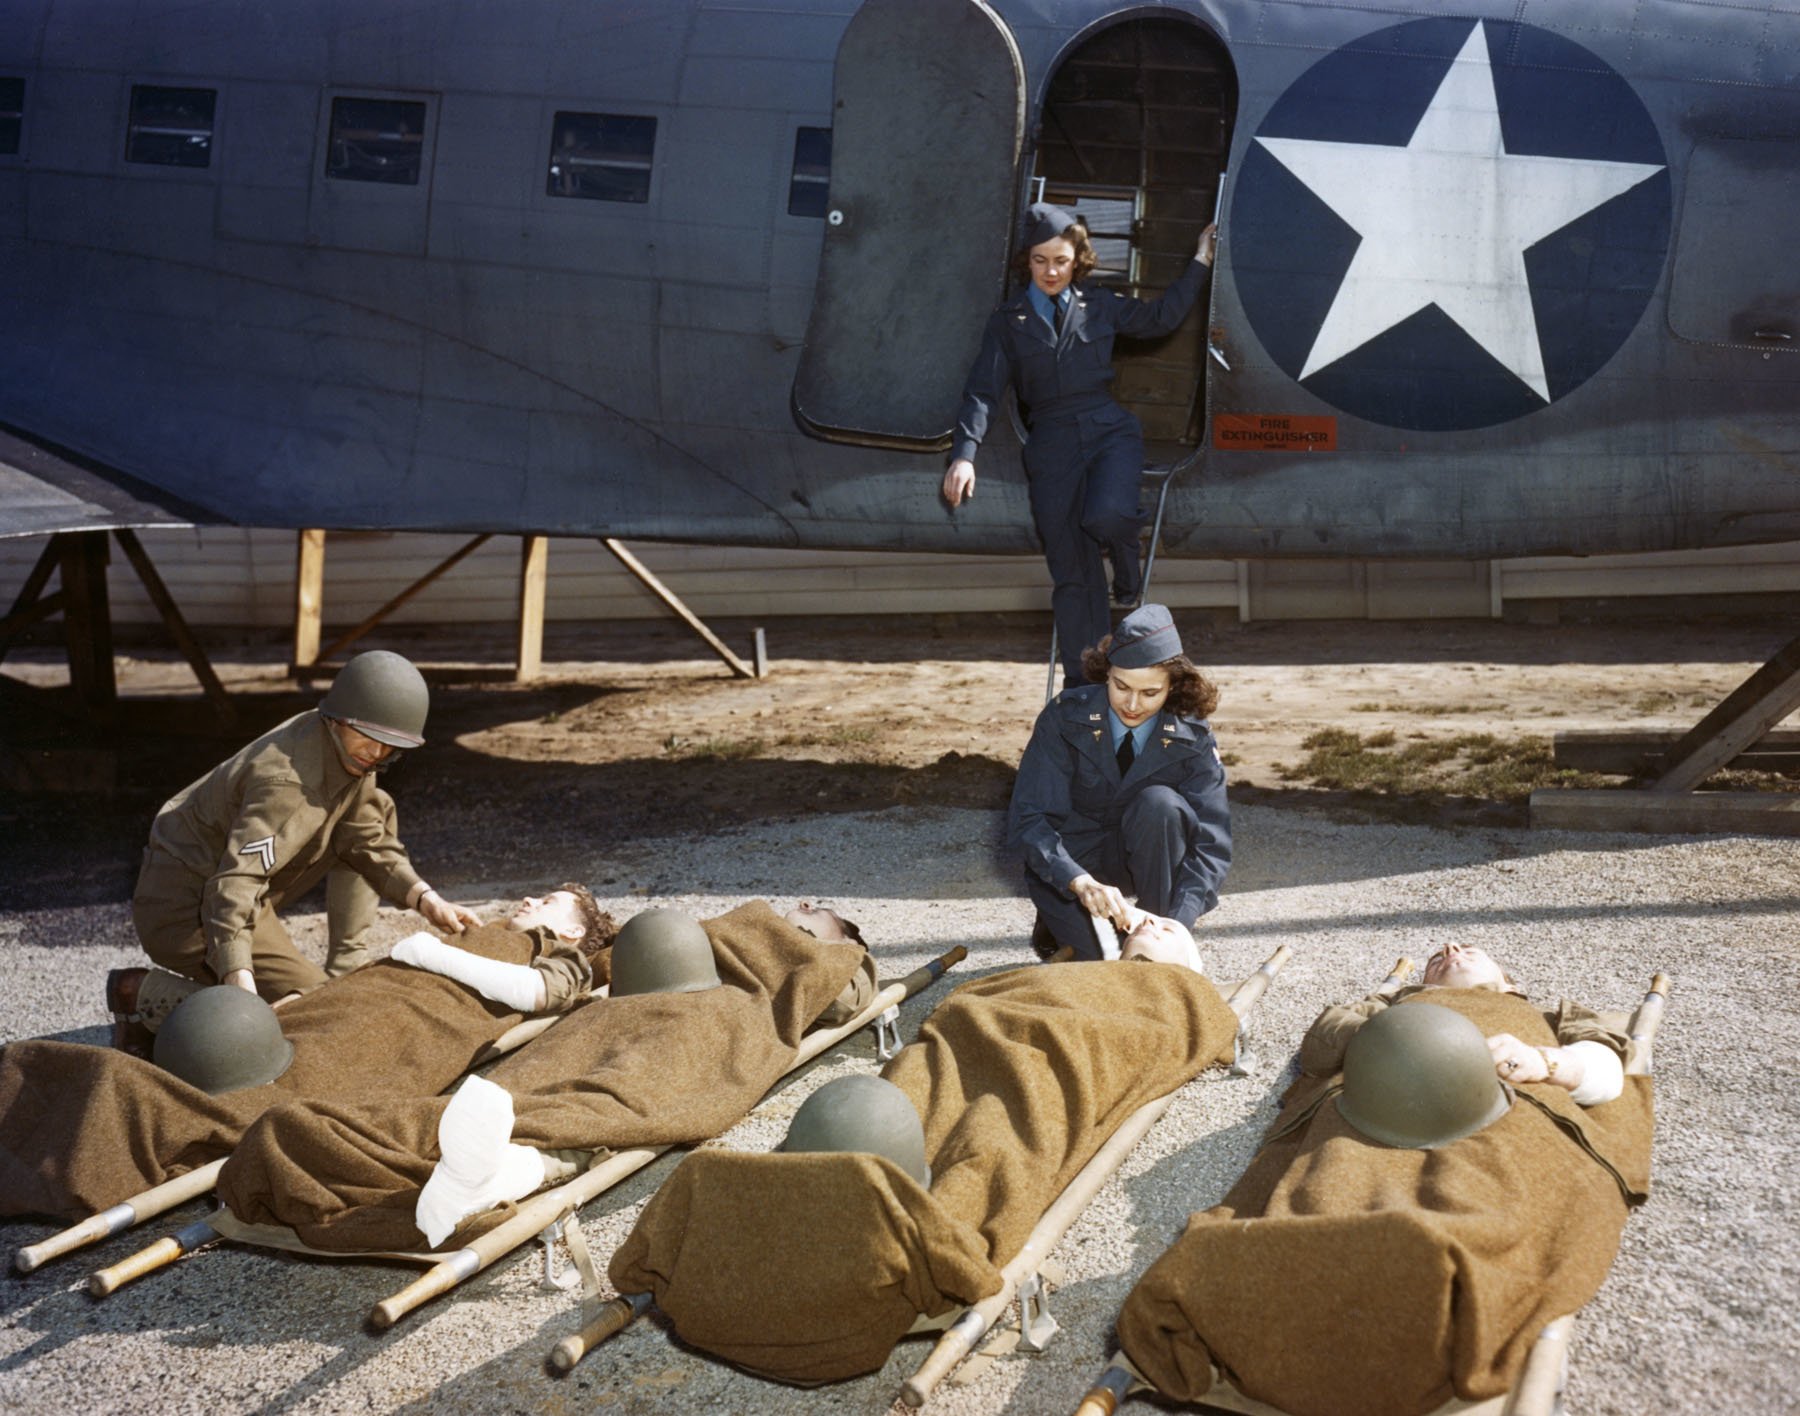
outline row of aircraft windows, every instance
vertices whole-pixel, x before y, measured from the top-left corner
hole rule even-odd
[[[554,116],[547,164],[546,193],[553,197],[633,203],[648,201],[658,119],[653,116],[559,111]],[[420,180],[427,113],[424,101],[339,97],[332,100],[324,175],[337,180],[417,185]],[[124,147],[127,162],[205,169],[211,164],[217,91],[209,88],[133,85]],[[822,218],[826,213],[832,130],[802,126],[796,131],[787,207],[791,215]],[[0,77],[0,156],[19,153],[23,115],[24,79]]]

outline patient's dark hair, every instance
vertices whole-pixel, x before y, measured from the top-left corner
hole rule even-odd
[[[573,882],[564,882],[558,888],[571,894],[577,902],[577,911],[583,926],[583,935],[578,947],[584,955],[591,956],[611,944],[621,927],[611,914],[601,909],[591,891],[584,885]]]
[[[1181,715],[1206,719],[1215,711],[1219,700],[1219,689],[1184,655],[1179,655],[1152,666],[1166,670],[1170,680],[1170,690],[1164,706],[1166,710]],[[1107,680],[1111,666],[1108,656],[1113,637],[1109,634],[1093,646],[1083,651],[1082,664],[1084,675],[1089,682],[1103,683]]]

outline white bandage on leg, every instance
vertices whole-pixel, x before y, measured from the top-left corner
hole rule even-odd
[[[535,1149],[510,1143],[514,1117],[512,1097],[504,1088],[473,1075],[459,1088],[440,1120],[438,1131],[440,1159],[417,1200],[414,1223],[435,1248],[467,1217],[531,1194],[546,1182],[544,1159]]]
[[[419,932],[404,938],[392,951],[391,957],[403,963],[453,979],[474,989],[484,997],[519,1012],[535,1012],[545,1007],[547,995],[543,976],[530,966],[506,963],[485,958],[441,941],[429,933]]]
[[[1564,1053],[1578,1056],[1583,1067],[1583,1080],[1571,1093],[1571,1099],[1581,1106],[1593,1106],[1619,1098],[1623,1090],[1623,1072],[1621,1060],[1613,1049],[1598,1041],[1579,1041],[1563,1046]]]

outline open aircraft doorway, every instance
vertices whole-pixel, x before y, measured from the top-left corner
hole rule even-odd
[[[1048,84],[1036,138],[1034,175],[1043,181],[1044,198],[1084,216],[1102,265],[1094,279],[1110,287],[1153,298],[1180,276],[1217,204],[1237,108],[1237,83],[1230,57],[1218,38],[1195,22],[1161,17],[1115,22],[1070,46]],[[1142,421],[1149,463],[1179,465],[1194,459],[1205,433],[1209,287],[1182,328],[1161,340],[1121,342],[1114,350],[1115,396]]]

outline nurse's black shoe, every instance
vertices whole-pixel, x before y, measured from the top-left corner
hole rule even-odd
[[[1030,942],[1033,949],[1041,961],[1048,961],[1060,947],[1055,937],[1041,916],[1035,920]]]

